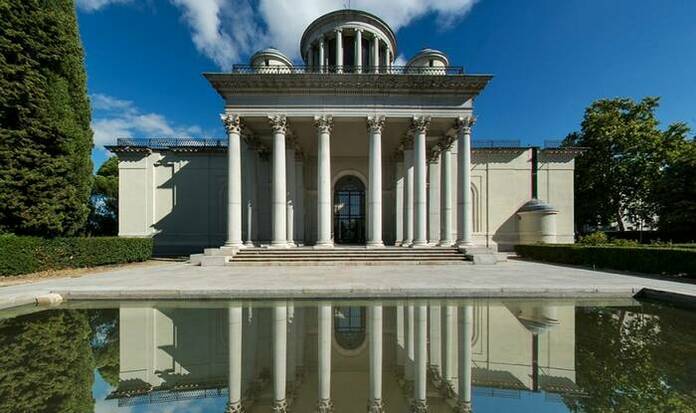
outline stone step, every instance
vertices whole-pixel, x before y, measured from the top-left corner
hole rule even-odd
[[[350,253],[311,253],[307,252],[301,253],[276,253],[272,254],[256,253],[244,253],[240,252],[234,256],[239,257],[267,257],[271,258],[286,257],[348,257],[352,256],[375,257],[410,257],[414,256],[421,257],[462,257],[465,255],[457,252],[443,253],[423,253],[417,254],[413,253],[409,254],[405,253],[364,253],[360,252]]]
[[[429,260],[411,261],[399,260],[391,261],[369,260],[354,261],[338,260],[316,261],[238,261],[234,260],[224,265],[257,267],[270,266],[375,266],[386,265],[390,266],[399,265],[472,265],[471,261],[463,260],[445,260],[435,261]]]
[[[231,260],[237,262],[248,261],[271,262],[278,262],[282,261],[286,262],[293,261],[371,261],[465,261],[466,257],[462,256],[458,257],[380,257],[376,259],[363,257],[289,257],[279,258],[257,257],[241,257],[236,256]]]

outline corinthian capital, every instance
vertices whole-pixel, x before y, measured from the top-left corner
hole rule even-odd
[[[221,119],[226,131],[227,135],[234,133],[241,134],[242,125],[241,124],[241,119],[239,115],[231,114],[221,114]]]
[[[285,134],[287,131],[287,120],[285,115],[273,115],[268,117],[269,123],[274,133],[280,133]]]
[[[376,115],[374,116],[368,116],[367,119],[368,131],[372,133],[376,133],[381,134],[383,129],[384,123],[386,118],[382,115]]]
[[[477,119],[472,115],[468,115],[470,116],[465,116],[457,118],[455,124],[456,122],[456,129],[465,133],[471,133],[471,129],[475,123]]]
[[[431,116],[414,116],[412,120],[412,124],[411,126],[412,130],[416,133],[426,133],[431,121]]]
[[[323,115],[319,116],[315,116],[314,120],[314,124],[317,129],[319,133],[330,133],[332,127],[333,121],[331,115]]]

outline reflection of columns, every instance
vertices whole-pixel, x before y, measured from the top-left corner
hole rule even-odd
[[[274,403],[273,410],[277,413],[283,413],[287,411],[286,392],[287,334],[287,308],[285,303],[274,305],[273,332],[273,375]]]
[[[453,191],[451,153],[451,146],[449,146],[441,152],[441,225],[440,246],[450,246],[454,243],[452,237],[453,231],[452,209],[453,195]]]
[[[415,371],[414,390],[412,406],[411,412],[427,412],[426,398],[427,378],[427,350],[426,346],[427,340],[427,306],[423,305],[418,305],[415,309]]]
[[[315,116],[315,125],[317,129],[318,149],[317,187],[318,211],[318,216],[317,225],[318,229],[316,247],[333,247],[331,236],[332,211],[331,196],[331,177],[330,154],[330,134],[332,123],[331,115]]]
[[[287,208],[286,201],[286,146],[285,141],[287,125],[286,117],[282,115],[269,116],[269,122],[273,130],[273,175],[272,188],[273,192],[272,196],[273,204],[273,230],[272,247],[284,248],[288,246],[286,239],[287,232],[286,221]]]
[[[406,308],[406,348],[405,371],[405,376],[406,380],[413,380],[414,374],[414,362],[415,358],[414,351],[414,306],[409,304]]]
[[[234,304],[228,310],[228,323],[229,365],[228,363],[229,375],[229,379],[228,383],[229,389],[229,397],[226,412],[231,413],[242,412],[242,407],[241,398],[242,392],[241,388],[242,372],[242,307],[238,304]]]
[[[323,36],[322,36],[319,41],[319,70],[320,72],[324,72],[325,64],[325,44]]]
[[[294,246],[294,220],[296,192],[295,190],[296,180],[295,174],[296,170],[295,161],[295,149],[292,143],[286,147],[286,171],[287,193],[286,225],[286,240],[290,246]]]
[[[363,60],[362,53],[362,35],[363,29],[356,29],[355,34],[355,59],[356,73],[362,73]]]
[[[336,73],[343,73],[343,48],[342,29],[337,29],[336,32]]]
[[[413,241],[413,234],[414,212],[413,204],[414,200],[414,185],[413,181],[414,177],[413,156],[413,149],[409,148],[404,150],[404,211],[403,232],[404,236],[402,246],[410,246]]]
[[[442,373],[441,368],[441,351],[442,347],[441,338],[441,306],[438,304],[434,304],[429,306],[429,317],[430,347],[429,352],[431,369],[440,377]]]
[[[471,412],[471,408],[472,350],[473,320],[473,308],[470,304],[459,308],[459,348],[458,399],[455,411],[460,413]]]
[[[368,307],[369,336],[370,340],[369,345],[370,375],[370,388],[368,410],[369,413],[383,413],[382,396],[382,330],[383,309],[381,303],[373,306]]]
[[[413,246],[423,247],[427,245],[427,237],[426,230],[427,226],[426,187],[426,132],[430,122],[430,117],[414,117],[413,121],[414,137],[414,154],[413,158],[414,162],[414,235]]]
[[[471,137],[471,129],[475,120],[473,116],[460,118],[457,121],[458,159],[458,219],[457,244],[461,246],[467,246],[472,244],[472,225],[473,221],[471,191],[471,153],[470,149]]]
[[[227,114],[225,115],[220,115],[228,135],[228,203],[227,240],[225,244],[226,247],[240,248],[243,246],[242,241],[242,204],[241,206],[242,194],[241,157],[241,121],[239,116]]]
[[[382,158],[381,145],[382,131],[384,124],[385,116],[369,116],[367,119],[369,134],[369,182],[368,186],[369,192],[369,217],[368,238],[367,245],[371,247],[383,247],[382,228]]]
[[[373,67],[374,73],[379,73],[379,39],[376,34],[375,36],[374,34],[373,41],[373,60],[372,58],[373,63]]]
[[[400,246],[404,238],[403,226],[404,220],[404,191],[403,162],[397,162],[396,165],[395,178],[396,176],[395,191],[395,245]]]
[[[296,348],[297,330],[295,318],[295,308],[293,303],[289,303],[287,307],[287,319],[288,323],[287,332],[287,374],[286,381],[289,385],[290,391],[294,393],[294,386],[296,378]]]
[[[317,412],[321,413],[325,413],[333,411],[330,394],[331,388],[330,380],[331,374],[331,356],[332,334],[332,308],[330,303],[323,302],[318,305],[318,385],[319,383],[318,391]]]
[[[443,339],[445,347],[443,361],[443,378],[448,389],[452,389],[453,382],[457,375],[456,354],[458,334],[457,330],[457,311],[455,306],[449,305],[445,307],[445,313],[443,323],[443,331],[444,329]]]
[[[404,324],[404,307],[400,305],[395,306],[396,318],[396,357],[397,371],[403,374],[403,370],[399,370],[399,368],[403,368],[404,364],[405,343]]]
[[[440,238],[440,204],[441,200],[440,169],[440,156],[439,154],[428,162],[428,240],[433,245],[438,245]]]
[[[304,177],[304,163],[301,154],[296,154],[296,180],[294,206],[295,228],[295,240],[298,245],[303,245],[305,236],[305,224],[304,198],[305,194]]]

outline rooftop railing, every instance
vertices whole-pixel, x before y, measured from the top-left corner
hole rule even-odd
[[[291,67],[280,65],[271,65],[270,66],[237,64],[232,67],[232,73],[253,74],[315,74],[319,73],[336,74],[344,73],[349,74],[363,73],[364,74],[389,74],[412,75],[460,75],[464,74],[464,68],[460,66],[423,67],[409,66],[324,66],[321,68],[317,65],[296,65]]]

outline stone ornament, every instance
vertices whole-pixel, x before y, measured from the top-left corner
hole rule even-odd
[[[240,401],[236,401],[238,402],[228,403],[226,408],[225,413],[243,413],[246,411]]]
[[[414,132],[419,133],[426,133],[431,121],[431,116],[413,116],[412,123],[411,127]]]
[[[333,119],[331,115],[322,115],[320,116],[315,116],[314,120],[314,124],[317,129],[319,133],[329,134],[331,131],[333,123]]]
[[[329,399],[322,399],[317,402],[316,411],[318,413],[330,413],[334,411],[334,407],[333,402]]]
[[[386,117],[383,115],[377,115],[375,116],[368,116],[367,118],[368,132],[373,133],[381,134],[383,130],[384,124]]]
[[[427,404],[425,400],[413,400],[411,404],[411,413],[427,413]]]
[[[274,401],[272,409],[274,413],[287,413],[288,411],[288,404],[286,400],[282,399],[283,400],[276,400]]]
[[[273,115],[268,117],[269,123],[274,133],[279,133],[286,134],[288,125],[287,119],[285,115]]]
[[[471,129],[475,123],[476,122],[476,118],[472,115],[471,116],[459,117],[456,121],[456,129],[465,133],[471,133]]]
[[[370,413],[384,413],[385,411],[384,405],[381,399],[373,399],[375,400],[370,400],[367,407],[367,412]]]
[[[221,114],[221,119],[228,135],[232,134],[236,134],[241,135],[242,128],[241,119],[239,115],[231,114]]]

